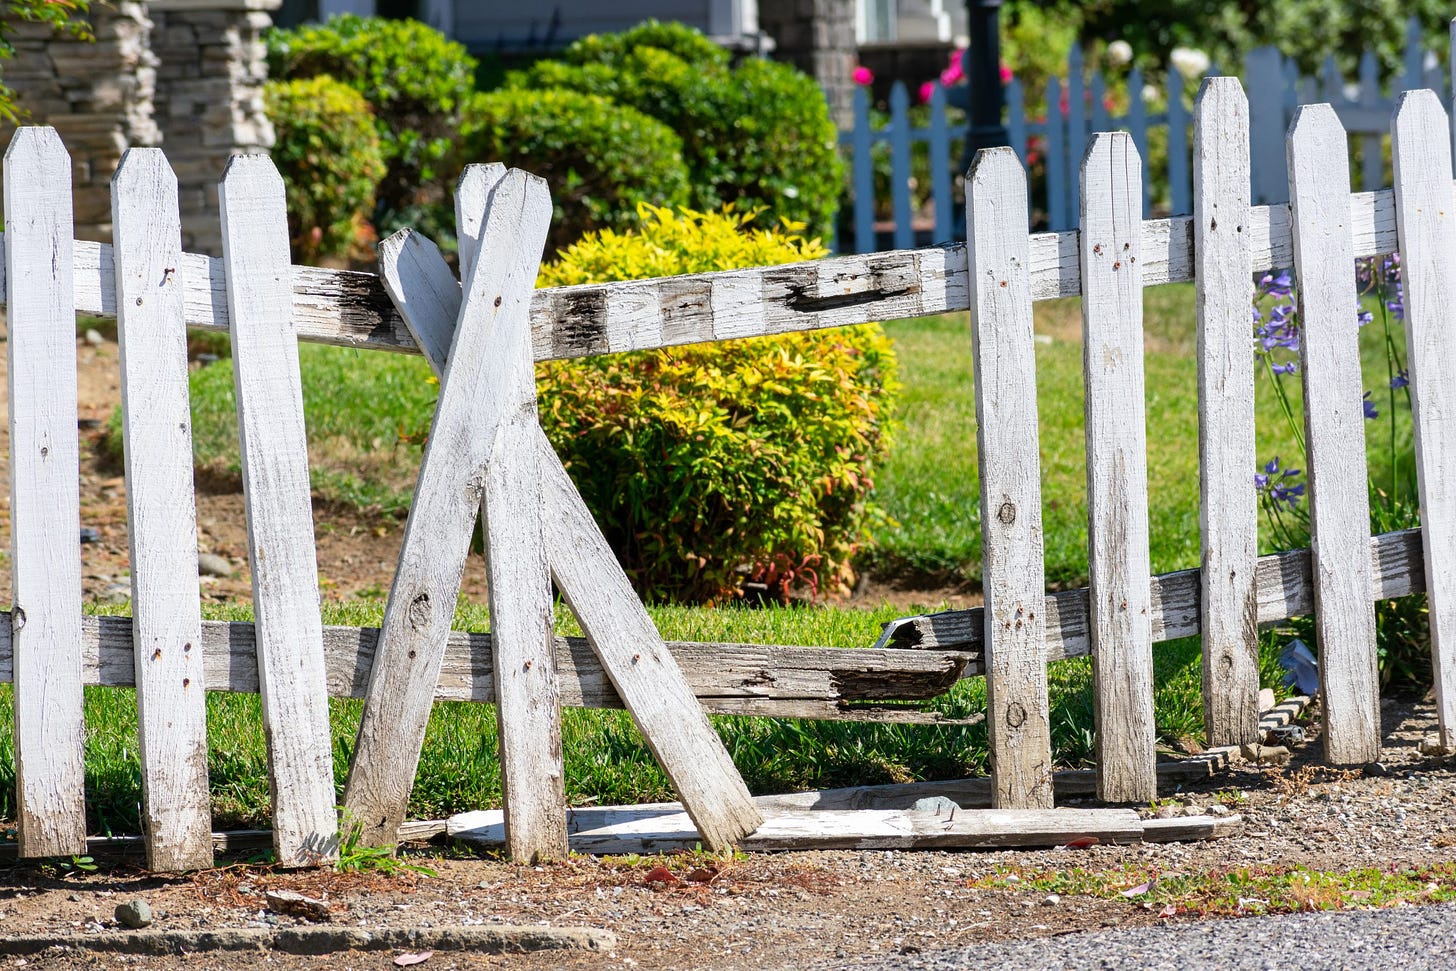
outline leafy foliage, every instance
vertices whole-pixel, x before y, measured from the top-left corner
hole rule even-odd
[[[342,15],[321,24],[308,24],[286,30],[270,30],[265,37],[270,73],[273,78],[294,79],[327,74],[357,90],[370,103],[379,119],[390,168],[378,191],[378,224],[387,231],[409,221],[420,208],[437,204],[454,172],[453,140],[464,104],[474,89],[475,62],[463,47],[427,25],[416,21]]]
[[[59,32],[81,39],[93,39],[84,17],[89,10],[91,0],[0,0],[0,62],[11,59],[16,52],[9,38],[13,25],[20,21],[49,24]],[[25,110],[16,103],[16,91],[0,82],[0,120],[19,125]]]
[[[733,69],[726,53],[696,31],[683,25],[649,21],[621,34],[588,36],[570,45],[558,60],[546,60],[508,76],[507,86],[519,90],[564,89],[589,92],[632,107],[668,125],[682,140],[682,156],[691,176],[690,206],[707,211],[732,202],[742,211],[763,208],[766,222],[780,219],[803,224],[809,236],[828,233],[837,207],[841,173],[836,134],[822,93],[813,79],[788,66],[750,57]]]
[[[264,89],[265,107],[277,133],[272,155],[287,185],[290,234],[296,255],[305,262],[313,262],[319,256],[345,256],[359,236],[365,218],[373,212],[376,185],[386,172],[384,150],[369,103],[357,91],[324,74],[313,78],[269,82]]]
[[[504,90],[475,95],[464,114],[462,141],[465,158],[499,161],[524,168],[545,179],[551,187],[554,206],[550,243],[553,250],[570,244],[592,230],[635,226],[638,206],[644,203],[681,204],[689,197],[689,175],[682,162],[682,142],[666,125],[636,110],[599,96],[560,89]]]
[[[542,424],[638,589],[651,599],[713,601],[736,594],[746,579],[758,580],[783,593],[797,582],[822,590],[842,591],[851,577],[850,559],[866,537],[873,466],[889,448],[888,419],[897,388],[892,346],[878,325],[548,363],[537,371]],[[817,241],[750,226],[753,214],[645,208],[641,231],[592,233],[543,270],[538,285],[549,286],[775,264],[823,256]]]

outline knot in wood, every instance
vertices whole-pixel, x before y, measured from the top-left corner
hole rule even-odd
[[[1016,508],[1013,502],[1007,501],[1000,506],[998,513],[998,518],[1000,522],[1006,525],[1010,525],[1014,523],[1016,519]]]
[[[430,617],[430,598],[428,592],[421,592],[411,600],[407,613],[407,622],[412,629],[419,629],[428,625]]]
[[[1013,729],[1019,728],[1026,722],[1027,716],[1025,708],[1019,703],[1014,702],[1007,706],[1006,715],[1006,720],[1009,727]]]

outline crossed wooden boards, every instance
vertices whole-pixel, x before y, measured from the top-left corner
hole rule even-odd
[[[382,242],[379,260],[385,286],[442,385],[385,615],[344,800],[365,845],[392,845],[406,811],[478,509],[484,520],[507,849],[518,860],[564,856],[567,842],[559,692],[554,666],[551,577],[562,591],[616,690],[677,791],[706,846],[719,849],[737,843],[763,821],[747,788],[538,423],[528,311],[553,208],[545,181],[499,164],[467,168],[455,200],[463,290],[432,242],[407,230]]]

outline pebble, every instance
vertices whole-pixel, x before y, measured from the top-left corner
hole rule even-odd
[[[117,905],[115,911],[116,920],[125,927],[132,929],[140,929],[150,926],[153,921],[152,910],[145,900],[137,899]]]
[[[1276,764],[1288,762],[1290,758],[1290,750],[1284,746],[1264,745],[1251,743],[1241,746],[1241,754],[1249,761],[1266,764]]]
[[[228,577],[233,576],[233,567],[229,560],[221,556],[210,553],[200,553],[198,559],[199,574],[205,576]]]
[[[94,544],[100,542],[101,536],[99,531],[93,527],[81,527],[79,535],[80,543],[84,545],[87,544]]]
[[[946,815],[961,810],[961,806],[945,796],[935,796],[919,799],[913,805],[911,810],[937,813]]]
[[[84,338],[87,343],[94,347],[99,347],[105,343],[105,338],[100,332],[93,328],[85,332]]]
[[[1061,897],[1057,894],[1049,894],[1043,901],[1044,906],[1055,906],[1059,904]]]
[[[265,899],[270,909],[276,912],[318,920],[326,920],[330,918],[331,906],[325,901],[299,893],[285,890],[270,890],[265,893]]]

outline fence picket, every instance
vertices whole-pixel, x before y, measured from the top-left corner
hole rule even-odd
[[[891,118],[890,125],[890,148],[892,167],[891,205],[894,222],[893,244],[896,249],[908,249],[914,245],[910,188],[909,184],[912,170],[911,140],[909,114],[909,97],[905,84],[898,80],[892,88],[890,99]]]
[[[874,189],[872,135],[867,94],[861,86],[855,89],[853,102],[854,128],[852,140],[853,170],[855,193],[855,251],[859,253],[870,253],[877,249],[874,227],[875,194]]]
[[[1456,555],[1456,440],[1448,430],[1456,414],[1456,342],[1450,339],[1456,328],[1456,227],[1449,215],[1456,212],[1456,196],[1449,173],[1452,165],[1448,118],[1437,97],[1428,90],[1402,94],[1392,124],[1392,154],[1405,309],[1405,321],[1436,702],[1442,746],[1456,749]]]
[[[338,847],[332,753],[306,439],[296,336],[292,318],[292,278],[283,181],[267,156],[236,156],[229,162],[219,191],[242,472],[257,632],[260,691],[268,749],[275,853],[284,866],[310,865],[337,857]]]
[[[1130,72],[1128,78],[1128,90],[1129,102],[1125,122],[1140,158],[1148,158],[1148,139],[1146,105],[1142,95],[1144,84],[1143,75],[1140,69],[1134,67]],[[1149,182],[1144,179],[1142,190],[1142,212],[1144,220],[1150,217],[1151,210],[1151,196]]]
[[[1005,96],[1007,107],[1007,127],[1009,144],[1016,152],[1021,162],[1025,165],[1029,145],[1024,103],[1024,91],[1021,82],[1013,77],[1006,83]]]
[[[1191,211],[1188,139],[1188,115],[1183,102],[1183,78],[1177,70],[1169,69],[1166,87],[1167,105],[1167,144],[1169,187],[1172,212],[1176,214],[1187,214]]]
[[[1106,99],[1106,85],[1102,73],[1095,70],[1092,75],[1090,84],[1091,114],[1091,131],[1096,132],[1104,132],[1112,129]]]
[[[53,127],[18,128],[4,157],[5,270],[8,289],[8,416],[10,440],[10,516],[13,605],[15,770],[20,853],[24,858],[82,854],[86,848],[84,792],[79,483],[71,161]]]
[[[1066,110],[1066,171],[1068,176],[1063,190],[1067,201],[1067,211],[1069,215],[1078,211],[1078,180],[1075,175],[1088,143],[1085,99],[1084,56],[1080,43],[1074,43],[1069,52],[1067,65]]]
[[[1287,178],[1284,142],[1286,131],[1284,103],[1285,82],[1282,57],[1275,47],[1262,47],[1250,52],[1245,58],[1245,73],[1249,104],[1252,200],[1255,204],[1267,205],[1287,200]]]
[[[1064,119],[1060,106],[1060,82],[1054,77],[1047,82],[1046,97],[1046,142],[1045,153],[1047,208],[1049,228],[1054,231],[1061,231],[1067,228],[1068,222],[1067,198],[1063,187],[1066,183],[1067,164]]]
[[[124,442],[144,828],[148,867],[155,871],[178,871],[212,866],[213,858],[196,525],[183,280],[178,277],[182,249],[176,178],[160,148],[136,148],[125,153],[111,184]]]
[[[934,241],[949,241],[954,237],[951,180],[950,140],[946,111],[946,94],[942,85],[934,83],[929,104],[930,122],[928,142],[932,200],[934,208]]]
[[[970,290],[984,570],[987,712],[993,783],[993,806],[1000,808],[1050,808],[1053,804],[1044,611],[1042,605],[1045,592],[1032,305],[1025,174],[1013,153],[1005,148],[980,151],[967,180],[967,251],[972,284]]]
[[[1335,764],[1362,764],[1378,758],[1380,743],[1374,619],[1368,550],[1369,516],[1355,290],[1350,281],[1354,260],[1351,232],[1349,163],[1345,132],[1330,105],[1305,105],[1297,110],[1289,134],[1291,215],[1298,290],[1310,508],[1311,546],[1314,558],[1316,620],[1324,714],[1326,759]]]
[[[1367,132],[1360,139],[1361,184],[1363,191],[1375,191],[1384,185],[1384,166],[1382,136],[1377,132]],[[1373,113],[1379,113],[1381,99],[1379,87],[1378,64],[1374,53],[1367,50],[1360,60],[1360,105]]]
[[[539,428],[535,437],[547,505],[545,542],[552,573],[580,622],[604,671],[681,797],[705,844],[717,850],[728,848],[757,827],[760,818],[724,746],[705,717],[680,667],[675,663],[575,487]],[[436,374],[443,374],[461,300],[460,289],[439,251],[425,238],[414,233],[393,235],[380,246],[380,267],[389,288]],[[478,219],[473,232],[462,220],[459,237],[462,254],[473,253],[478,241]]]
[[[1202,538],[1201,609],[1204,708],[1207,745],[1216,746],[1258,742],[1257,535],[1257,503],[1250,470],[1254,460],[1254,374],[1249,317],[1253,296],[1253,246],[1249,230],[1250,202],[1249,106],[1237,78],[1206,78],[1195,105],[1193,169],[1195,255],[1200,432],[1200,527]]]
[[[1099,798],[1110,802],[1147,801],[1156,796],[1150,573],[1143,348],[1140,207],[1141,162],[1128,134],[1095,135],[1081,166],[1082,191],[1080,257],[1082,275],[1091,620]]]
[[[1403,90],[1418,90],[1424,88],[1424,63],[1423,38],[1419,19],[1413,15],[1407,21],[1403,61],[1404,71]]]

